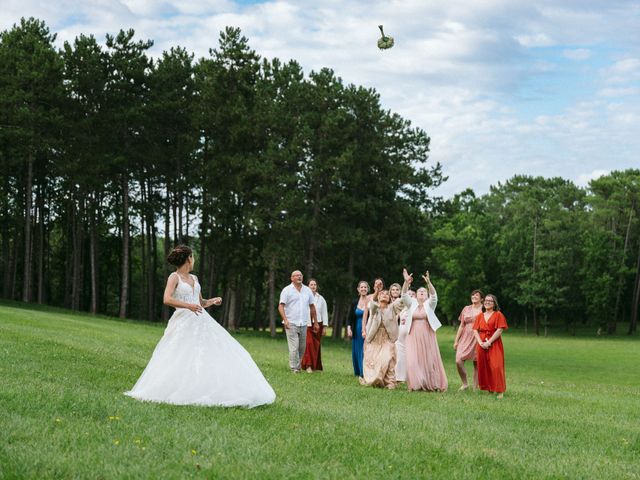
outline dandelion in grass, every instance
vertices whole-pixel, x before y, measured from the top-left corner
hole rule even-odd
[[[114,445],[118,446],[120,443],[121,442],[117,439],[116,438],[113,442]]]
[[[191,453],[192,455],[196,455],[197,453],[197,451],[193,449],[192,448]]]
[[[62,419],[60,418],[56,418],[55,421],[57,423],[61,423],[62,421]]]

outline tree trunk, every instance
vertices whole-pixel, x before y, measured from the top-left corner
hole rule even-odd
[[[149,287],[147,300],[148,304],[149,320],[152,321],[156,321],[156,305],[155,301],[156,293],[157,254],[157,230],[154,221],[147,223],[149,231],[148,237],[149,245],[149,250],[151,258],[150,267],[148,270],[148,281]],[[156,220],[152,218],[151,220]]]
[[[130,251],[129,244],[129,195],[128,174],[122,174],[122,198],[123,202],[122,235],[122,254],[121,277],[121,290],[120,295],[119,318],[125,318],[127,313],[129,290],[129,255]]]
[[[254,313],[253,326],[254,330],[263,330],[264,326],[264,319],[263,312],[262,303],[263,281],[264,277],[262,274],[257,280],[254,290]]]
[[[537,263],[536,265],[537,249],[537,234],[538,218],[536,213],[536,216],[534,226],[533,246],[532,265],[532,274],[535,279]],[[534,328],[536,336],[539,336],[539,324],[537,316],[536,308],[537,307],[533,306],[533,318]]]
[[[215,276],[214,278],[215,270],[215,258],[212,252],[209,256],[209,264],[208,269],[209,277],[207,283],[209,290],[212,294],[212,296],[220,296],[216,293]]]
[[[82,250],[83,240],[82,222],[83,208],[82,194],[80,194],[80,198],[73,218],[72,229],[73,227],[72,240],[73,249],[72,258],[72,284],[71,305],[71,309],[75,311],[80,310],[80,304],[81,286],[82,280],[81,276],[82,268],[82,258],[83,254]]]
[[[630,209],[622,255],[622,258],[620,267],[621,273],[619,274],[618,285],[616,296],[616,302],[613,316],[607,327],[608,334],[613,334],[616,330],[621,297],[624,281],[624,275],[622,272],[626,259],[629,242],[632,221],[634,210]]]
[[[8,222],[4,221],[2,223],[2,245],[3,267],[3,289],[2,294],[4,298],[9,298],[11,291],[11,278],[12,264],[11,247],[12,243],[9,236]]]
[[[342,330],[344,322],[343,316],[349,315],[348,309],[349,307],[349,300],[345,300],[346,304],[343,309],[342,305],[343,301],[339,301],[335,309],[334,317],[335,317],[334,323],[333,338],[338,339],[342,338]],[[354,279],[354,251],[350,249],[348,263],[348,277],[349,281],[348,285],[345,285],[345,291],[349,292],[352,291],[352,286]]]
[[[148,321],[154,321],[156,318],[155,296],[156,286],[157,251],[156,250],[156,234],[155,217],[152,210],[149,206],[151,202],[153,193],[151,185],[151,180],[147,179],[146,186],[146,194],[147,204],[144,209],[147,211],[146,232],[148,261],[147,270],[147,277],[146,281],[147,285],[146,305],[147,317]]]
[[[183,236],[183,241],[185,244],[189,244],[190,240],[189,227],[190,223],[189,210],[189,200],[190,196],[188,192],[183,195],[184,197],[184,201],[185,223],[185,230]]]
[[[640,239],[638,245],[638,252],[636,264],[636,270],[633,295],[631,316],[629,326],[628,334],[631,335],[635,334],[637,330],[638,317],[640,305]]]
[[[170,272],[168,263],[166,260],[170,252],[171,246],[171,218],[170,220],[171,209],[170,190],[168,180],[166,184],[165,209],[164,236],[164,277],[165,282],[168,277]],[[163,303],[162,316],[164,321],[168,320],[170,316],[170,310],[168,306]]]
[[[144,211],[147,206],[143,206],[143,211],[140,216],[141,225],[140,234],[141,260],[141,272],[139,289],[140,301],[140,305],[138,314],[138,318],[144,318],[148,319],[147,297],[148,287],[148,260],[147,239],[148,237],[146,233],[147,224]],[[144,192],[144,183],[141,188]],[[142,202],[145,203],[144,197]]]
[[[64,305],[71,310],[73,303],[73,289],[74,257],[75,216],[77,215],[77,210],[72,199],[67,202],[68,214],[68,219],[66,227],[65,248],[65,278],[64,301]]]
[[[332,338],[337,339],[342,339],[342,330],[344,322],[344,316],[343,314],[344,310],[341,303],[334,299],[332,307],[332,314],[331,323],[333,330],[332,334]]]
[[[237,316],[238,311],[237,306],[237,296],[235,284],[232,284],[228,290],[228,311],[226,324],[228,330],[233,332],[237,330],[238,321]]]
[[[93,314],[97,314],[98,308],[98,242],[97,227],[95,219],[96,215],[95,208],[95,204],[92,209],[91,216],[90,249],[91,291],[90,312]]]
[[[276,336],[276,311],[277,307],[275,304],[275,258],[273,255],[269,263],[268,278],[268,302],[269,326],[271,338]]]
[[[17,293],[17,267],[18,263],[17,260],[20,253],[19,248],[19,242],[13,240],[13,254],[11,257],[11,267],[10,269],[11,273],[10,286],[11,284],[10,297],[12,299],[16,299]]]
[[[44,262],[45,258],[44,251],[45,227],[44,210],[44,198],[43,187],[39,186],[37,201],[38,221],[38,258],[37,262],[38,268],[38,289],[37,304],[43,304],[45,300],[44,290],[45,288],[44,275],[45,269]]]
[[[314,197],[314,201],[312,223],[312,227],[310,232],[309,249],[306,270],[306,275],[308,279],[313,278],[315,263],[315,253],[317,242],[316,235],[317,237],[317,225],[319,224],[320,204],[320,191],[317,187]]]
[[[24,248],[23,281],[22,302],[28,302],[31,300],[31,296],[32,252],[31,230],[32,216],[32,200],[33,180],[34,158],[33,153],[30,153],[27,160],[27,175],[25,189],[25,215],[24,238]]]
[[[173,236],[174,240],[174,245],[176,245],[180,243],[180,238],[178,232],[178,220],[177,203],[175,198],[177,194],[173,193],[171,198],[173,218],[173,226],[174,232]]]
[[[207,228],[208,218],[208,212],[206,208],[207,198],[206,190],[203,189],[202,196],[202,217],[200,225],[200,258],[199,262],[200,268],[199,267],[200,277],[205,281],[208,277],[208,261],[207,256],[206,241],[205,237]],[[207,283],[210,289],[214,288],[211,284]]]

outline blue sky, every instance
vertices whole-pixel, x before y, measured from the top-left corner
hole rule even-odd
[[[221,0],[92,0],[78,1],[3,0],[0,29],[10,28],[22,16],[41,17],[58,36],[59,44],[81,33],[92,33],[99,39],[122,28],[134,28],[140,37],[155,40],[153,55],[178,44],[203,57],[217,44],[218,32],[227,25],[239,26],[260,56],[299,60],[306,72],[328,66],[347,82],[377,88],[384,106],[408,118],[432,136],[431,160],[440,162],[450,179],[436,193],[448,197],[468,187],[484,194],[495,181],[503,181],[516,174],[562,176],[584,185],[592,178],[615,169],[640,168],[640,1],[568,0],[563,1],[483,0],[321,1],[272,1],[264,2]],[[380,22],[396,40],[395,48],[382,52],[375,47]]]

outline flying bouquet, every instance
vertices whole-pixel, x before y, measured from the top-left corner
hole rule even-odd
[[[385,36],[382,25],[378,25],[381,32],[382,36],[377,42],[377,45],[379,49],[388,49],[393,47],[394,45],[394,41],[393,37],[389,36]]]

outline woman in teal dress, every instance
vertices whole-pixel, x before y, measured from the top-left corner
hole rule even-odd
[[[357,377],[363,378],[364,338],[362,334],[362,327],[363,315],[366,307],[369,288],[369,284],[365,281],[360,281],[357,289],[359,296],[351,305],[348,313],[347,324],[347,336],[352,339],[352,358],[354,373]]]

